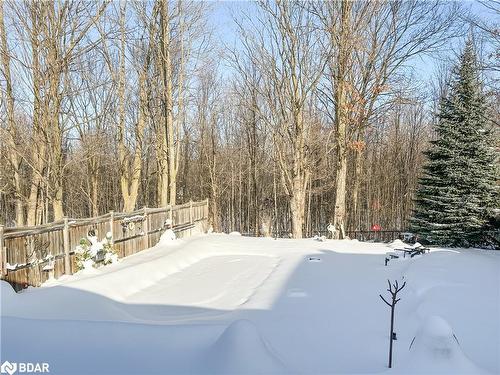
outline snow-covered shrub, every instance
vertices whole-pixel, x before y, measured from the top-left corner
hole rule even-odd
[[[94,261],[93,256],[91,250],[91,242],[85,238],[81,238],[79,245],[75,248],[76,261],[77,269],[80,270],[91,268],[94,266]]]
[[[107,232],[105,239],[101,242],[103,246],[103,250],[105,251],[105,255],[104,262],[105,265],[114,263],[118,262],[118,256],[115,251],[113,247],[112,239],[112,235],[111,232]]]
[[[97,258],[103,256],[105,265],[117,262],[118,261],[118,257],[113,247],[111,232],[108,232],[103,240],[99,241],[96,235],[90,235],[86,238],[82,238],[79,245],[77,246],[75,250],[77,261],[77,266],[78,270],[81,270],[95,267],[96,261]]]

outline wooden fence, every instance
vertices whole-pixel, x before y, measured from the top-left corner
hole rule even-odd
[[[397,239],[403,239],[404,233],[406,233],[402,230],[382,230],[378,231],[366,230],[365,231],[361,230],[357,230],[355,231],[347,231],[346,233],[348,237],[352,239],[356,239],[360,241],[390,242],[391,242]]]
[[[361,241],[389,242],[391,242],[397,239],[403,239],[406,241],[411,241],[411,238],[406,238],[405,236],[406,232],[402,230],[383,230],[379,231],[367,230],[357,230],[353,231],[347,231],[346,234],[349,238],[354,239]],[[283,238],[291,238],[291,231],[272,231],[272,237]],[[324,236],[330,239],[332,234],[326,230],[315,230],[317,231],[312,231],[312,235]],[[244,236],[256,237],[255,233],[251,232],[245,232],[241,234]]]
[[[153,246],[157,243],[163,231],[165,219],[172,219],[173,229],[179,238],[191,235],[192,231],[206,231],[208,221],[208,199],[198,202],[190,202],[182,205],[168,206],[164,208],[145,208],[129,213],[118,213],[112,212],[98,217],[86,219],[74,219],[66,218],[60,221],[38,226],[9,228],[0,227],[1,278],[7,281],[17,290],[29,286],[38,286],[49,278],[49,271],[45,270],[49,268],[55,279],[64,274],[73,274],[76,270],[76,262],[74,250],[82,238],[86,238],[90,231],[94,232],[99,239],[103,239],[109,231],[112,235],[113,247],[120,259]],[[53,267],[46,267],[49,261],[46,256],[52,256]]]

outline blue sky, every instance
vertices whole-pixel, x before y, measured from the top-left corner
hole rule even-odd
[[[244,12],[251,14],[254,10],[256,5],[250,1],[211,1],[212,10],[210,17],[210,22],[214,29],[215,36],[220,45],[225,44],[232,46],[238,45],[238,39],[235,26],[232,15]],[[447,50],[443,50],[440,56],[423,56],[411,62],[416,74],[423,83],[429,82],[433,77],[442,59],[446,57],[453,56],[460,48],[464,41],[457,40],[454,45],[450,45]],[[483,6],[475,0],[461,1],[461,3],[465,9],[470,9],[473,13],[482,18],[491,21],[500,22],[500,19],[494,19],[495,16]]]

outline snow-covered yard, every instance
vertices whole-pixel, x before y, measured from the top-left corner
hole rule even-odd
[[[384,267],[385,252],[392,251],[387,245],[349,241],[246,238],[235,235],[212,234],[174,242],[139,253],[111,266],[59,280],[43,287],[15,294],[4,281],[1,290],[1,358],[13,362],[48,362],[53,374],[246,373],[377,373],[388,371],[395,373],[459,373],[500,372],[500,252],[475,250],[434,250],[429,254],[411,259],[393,260]],[[380,299],[379,294],[387,295],[387,279],[408,282],[396,307],[394,369],[387,369],[390,310]],[[449,332],[447,322],[457,339]]]

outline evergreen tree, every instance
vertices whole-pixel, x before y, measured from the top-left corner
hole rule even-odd
[[[496,171],[491,124],[487,117],[486,103],[482,90],[475,50],[472,42],[468,40],[459,62],[453,71],[447,96],[440,101],[436,134],[436,139],[430,142],[430,147],[426,153],[428,159],[416,196],[414,216],[411,222],[412,230],[422,238],[433,244],[453,246],[471,246],[481,244],[483,231],[496,201]]]

